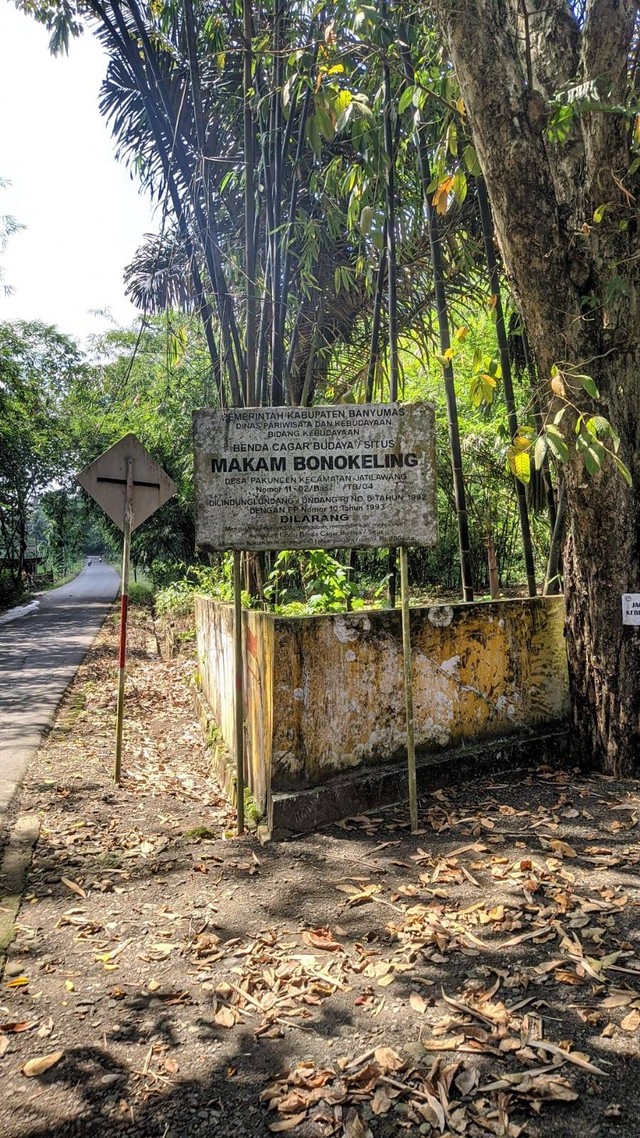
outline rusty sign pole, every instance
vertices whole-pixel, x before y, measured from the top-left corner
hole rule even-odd
[[[121,591],[121,612],[118,669],[118,684],[116,722],[116,746],[114,778],[116,783],[120,784],[123,728],[127,631],[131,533],[133,520],[133,459],[127,458],[126,492],[125,496],[123,553]]]
[[[145,449],[135,435],[129,433],[91,463],[76,476],[78,482],[124,534],[121,588],[121,609],[116,726],[115,783],[120,784],[121,768],[129,583],[131,533],[176,493],[176,485]],[[134,464],[137,477],[134,478]]]
[[[410,815],[412,834],[418,830],[417,784],[416,769],[414,719],[411,640],[410,635],[410,626],[407,547],[403,545],[400,549],[402,630],[407,738],[407,760]]]
[[[244,831],[244,678],[241,575],[241,552],[234,549],[233,554],[234,613],[235,698],[235,735],[236,757],[236,787],[237,829],[238,835],[242,835]]]

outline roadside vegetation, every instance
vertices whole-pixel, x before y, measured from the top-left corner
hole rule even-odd
[[[162,585],[195,563],[189,423],[193,407],[315,404],[434,399],[438,418],[440,540],[434,551],[412,551],[410,573],[419,590],[448,589],[468,600],[521,584],[529,595],[557,590],[566,579],[566,628],[577,754],[615,774],[634,770],[640,741],[637,707],[640,645],[621,624],[620,598],[640,580],[640,424],[635,397],[640,351],[637,329],[640,68],[638,6],[597,0],[569,5],[559,0],[527,12],[514,0],[434,0],[420,9],[404,3],[318,5],[188,0],[176,5],[125,0],[23,0],[24,11],[50,28],[52,51],[65,52],[81,29],[98,36],[109,58],[100,103],[121,160],[159,204],[159,230],[144,240],[126,271],[127,291],[143,314],[137,329],[111,331],[83,358],[58,341],[61,369],[41,366],[54,330],[42,332],[33,363],[22,349],[35,330],[6,328],[1,359],[0,412],[15,420],[8,439],[28,438],[27,455],[0,450],[0,511],[8,574],[19,584],[27,546],[27,519],[41,502],[48,519],[63,505],[84,519],[77,542],[86,548],[92,508],[78,498],[69,475],[129,431],[134,431],[178,485],[178,495],[135,536],[132,559]],[[328,551],[333,562],[316,553],[244,558],[245,587],[254,604],[302,604],[313,611],[370,600],[382,585],[392,605],[396,590],[395,552]],[[55,553],[60,558],[75,541],[65,523]]]

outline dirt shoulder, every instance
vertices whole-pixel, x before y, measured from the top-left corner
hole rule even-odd
[[[133,610],[123,786],[112,784],[116,627],[110,617],[84,663],[23,786],[20,815],[40,818],[40,835],[4,973],[0,1001],[0,1132],[7,1138],[145,1135],[163,1137],[291,1134],[295,1137],[390,1138],[401,1133],[546,1138],[629,1138],[637,1133],[640,1006],[638,784],[549,771],[485,781],[428,796],[420,802],[421,833],[410,836],[406,810],[392,809],[286,843],[261,845],[255,836],[233,838],[233,816],[209,775],[209,756],[191,705],[192,660],[160,661],[150,617]]]

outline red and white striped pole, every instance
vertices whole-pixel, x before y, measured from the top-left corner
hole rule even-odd
[[[235,673],[235,736],[236,758],[236,797],[237,831],[240,836],[244,831],[244,679],[241,568],[241,551],[233,550],[234,611],[234,651]]]
[[[118,667],[118,685],[116,719],[116,747],[114,779],[116,783],[120,784],[124,706],[125,674],[127,634],[130,552],[133,517],[133,461],[130,457],[127,461],[127,471],[124,522],[123,555],[121,587],[121,610]]]

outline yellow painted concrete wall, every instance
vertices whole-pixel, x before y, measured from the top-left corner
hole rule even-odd
[[[282,619],[259,613],[245,613],[247,732],[249,762],[262,804],[262,793],[317,785],[348,769],[396,760],[404,754],[405,738],[401,622],[400,611],[370,611],[365,613]],[[517,733],[528,734],[561,723],[568,711],[568,683],[563,631],[562,598],[535,598],[411,609],[416,744],[419,751],[438,753],[465,743],[477,743]],[[204,690],[229,745],[233,745],[233,694],[232,619],[229,607],[199,598],[197,605],[198,644]]]
[[[272,724],[273,626],[271,618],[257,612],[243,612],[245,659],[244,695],[245,703],[245,768],[247,781],[258,803],[266,810],[270,781]],[[233,611],[230,605],[219,603],[205,597],[196,597],[196,638],[202,689],[227,747],[235,754],[235,674],[233,636]]]

